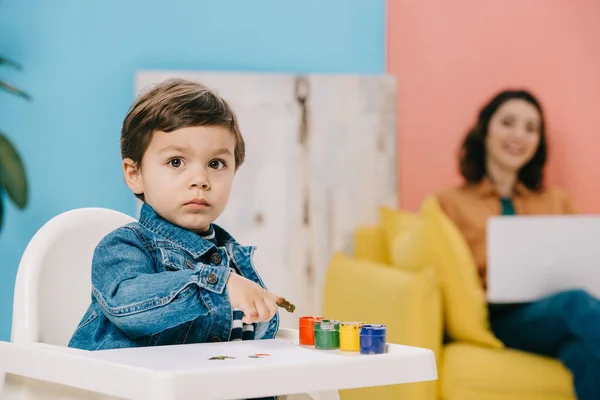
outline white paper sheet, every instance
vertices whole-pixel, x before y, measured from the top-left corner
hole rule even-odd
[[[338,351],[324,351],[300,346],[281,339],[246,341],[151,347],[121,349],[98,351],[86,353],[87,357],[158,371],[168,372],[239,367],[270,364],[275,365],[284,365],[300,363],[315,363],[337,359],[341,357],[370,357],[360,355],[356,353],[346,353]],[[209,360],[216,356],[227,356],[234,357],[234,359],[219,360]],[[267,358],[250,358],[248,357],[257,354],[270,354]]]

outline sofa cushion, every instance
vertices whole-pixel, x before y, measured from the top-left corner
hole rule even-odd
[[[379,222],[384,234],[384,242],[388,249],[392,248],[393,244],[397,237],[411,231],[415,224],[419,222],[419,215],[402,209],[395,209],[385,206],[379,207]]]
[[[371,226],[362,226],[357,228],[354,233],[353,240],[353,257],[358,259],[371,261],[383,265],[389,265],[391,264],[389,252],[389,247],[385,239],[384,231],[380,225],[375,225]]]
[[[495,337],[490,328],[488,310],[484,291],[479,281],[475,264],[470,249],[458,230],[444,213],[434,197],[430,197],[424,202],[419,215],[419,221],[413,224],[409,232],[398,236],[395,240],[391,250],[391,264],[400,269],[417,271],[428,266],[435,266],[437,275],[441,285],[443,301],[445,330],[453,341],[463,341],[499,349],[504,345]]]
[[[330,261],[325,278],[323,302],[323,317],[346,321],[362,321],[368,323],[387,325],[387,342],[428,348],[434,351],[437,357],[441,351],[442,331],[441,299],[437,280],[433,268],[426,268],[419,273],[400,271],[378,263],[348,257],[342,253],[335,253]],[[436,398],[437,381],[393,385],[342,391],[342,400],[380,399],[427,399],[432,400]]]
[[[445,346],[443,353],[443,366],[440,375],[442,396],[444,400],[567,400],[575,400],[571,374],[558,360],[510,349],[492,349],[465,343],[455,342]]]

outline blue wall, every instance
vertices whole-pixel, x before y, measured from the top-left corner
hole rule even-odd
[[[191,69],[286,72],[361,73],[384,73],[385,0],[305,0],[301,2],[284,2],[280,0],[169,0],[107,0],[92,2],[77,0],[1,0],[0,5],[0,55],[12,58],[25,65],[21,73],[0,68],[0,77],[10,80],[29,91],[35,99],[29,103],[0,92],[0,129],[12,139],[25,159],[30,181],[30,203],[26,211],[18,211],[10,204],[5,215],[5,225],[0,234],[0,340],[9,340],[14,281],[18,263],[27,243],[39,227],[55,215],[73,208],[99,206],[134,214],[134,200],[124,183],[120,169],[119,136],[122,119],[133,98],[133,77],[136,69]]]

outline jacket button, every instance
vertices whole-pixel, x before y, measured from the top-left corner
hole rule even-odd
[[[213,342],[219,342],[221,341],[219,337],[215,336],[214,336],[210,338],[210,341]]]
[[[186,265],[189,269],[193,269],[193,267],[192,263],[188,260],[186,260]]]
[[[209,273],[206,278],[206,280],[209,284],[213,285],[217,283],[218,282],[218,278],[216,274],[212,273]]]
[[[214,253],[210,256],[210,260],[212,264],[219,264],[222,260],[222,258],[220,254],[218,253]]]

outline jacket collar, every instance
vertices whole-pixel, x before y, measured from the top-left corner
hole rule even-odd
[[[211,241],[203,239],[200,235],[171,223],[158,215],[152,207],[145,203],[142,206],[139,221],[140,225],[178,245],[195,257],[199,257],[216,247]],[[215,224],[212,225],[215,231],[215,235],[218,243],[224,245],[228,243],[234,246],[238,244],[229,233],[222,228]]]
[[[489,178],[485,177],[478,183],[470,184],[481,197],[499,197],[498,193]],[[514,191],[514,195],[522,197],[527,197],[534,193],[533,191],[525,186],[520,180],[515,186]]]

